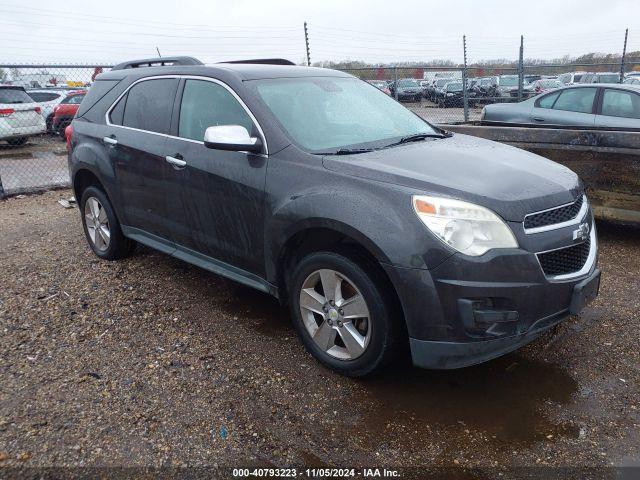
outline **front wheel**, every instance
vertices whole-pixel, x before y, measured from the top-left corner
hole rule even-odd
[[[389,289],[380,272],[373,266],[364,261],[355,260],[341,254],[330,252],[319,252],[305,256],[296,267],[291,278],[290,303],[295,326],[307,350],[324,365],[342,374],[350,376],[363,376],[373,372],[389,362],[396,354],[402,338],[400,324]]]

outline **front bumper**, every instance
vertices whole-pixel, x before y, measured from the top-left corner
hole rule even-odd
[[[591,275],[574,287],[569,308],[539,319],[529,326],[525,332],[496,339],[467,342],[455,342],[420,340],[415,338],[410,338],[410,345],[413,364],[418,367],[433,369],[453,369],[469,366],[487,361],[513,351],[534,340],[547,330],[564,320],[572,313],[578,313],[586,303],[597,295],[600,281],[600,270],[596,269]],[[579,287],[588,286],[587,291]]]
[[[386,270],[398,293],[407,324],[413,361],[416,366],[442,369],[462,367],[485,361],[516,349],[534,339],[543,332],[572,314],[578,313],[598,292],[600,272],[597,268],[597,239],[590,211],[585,219],[591,226],[592,248],[583,268],[574,275],[554,276],[545,275],[536,253],[564,246],[576,226],[571,225],[555,230],[526,235],[521,224],[511,225],[518,238],[521,248],[490,251],[480,257],[470,257],[455,253],[432,270],[386,266]]]

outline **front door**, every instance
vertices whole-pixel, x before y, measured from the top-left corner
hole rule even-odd
[[[594,112],[597,89],[596,87],[578,87],[560,90],[556,92],[552,92],[536,100],[531,112],[531,119],[532,123],[544,125],[594,126],[595,120],[595,116]]]
[[[186,164],[182,174],[182,196],[179,203],[184,206],[185,228],[175,230],[174,240],[177,245],[258,275],[262,274],[264,269],[263,250],[264,189],[267,163],[267,156],[241,152],[207,149],[203,142],[205,130],[210,126],[229,125],[242,125],[254,136],[259,134],[254,121],[246,109],[227,87],[215,81],[192,79],[186,79],[181,93],[179,117],[172,132],[177,138],[169,138],[167,146],[170,155],[180,157]]]

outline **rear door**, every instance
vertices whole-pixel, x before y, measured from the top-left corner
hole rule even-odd
[[[535,101],[531,113],[531,122],[536,124],[547,125],[592,126],[595,124],[595,109],[597,93],[597,87],[578,87],[574,88],[568,88],[552,92],[542,96]]]
[[[211,126],[228,125],[240,125],[245,127],[253,137],[262,135],[254,119],[237,95],[227,85],[211,80],[186,78],[179,102],[179,110],[172,135],[168,142],[169,155],[182,159],[186,164],[184,170],[172,172],[173,178],[182,180],[182,196],[173,203],[184,206],[183,226],[175,231],[175,244],[255,274],[262,274],[264,269],[263,244],[263,229],[264,191],[267,163],[267,155],[242,152],[207,149],[203,142],[205,130]]]
[[[173,106],[179,80],[175,78],[151,78],[136,82],[108,113],[108,120],[102,140],[108,150],[118,184],[123,214],[122,223],[156,237],[156,240],[172,247],[171,236],[171,222],[168,217],[166,203],[171,200],[166,196],[170,188],[167,182],[166,144],[171,125]]]
[[[624,89],[604,88],[598,114],[596,117],[596,126],[600,127],[629,128],[640,129],[640,95]]]

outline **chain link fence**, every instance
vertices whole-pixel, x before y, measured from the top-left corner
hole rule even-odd
[[[98,74],[110,68],[106,65],[0,65],[0,197],[69,185],[64,129],[72,119],[90,85]],[[452,67],[417,66],[405,67],[361,67],[342,70],[370,83],[396,99],[428,121],[437,124],[454,124],[480,121],[483,106],[493,103],[518,102],[562,85],[580,82],[585,75],[599,74],[598,81],[619,82],[621,73],[640,73],[640,60],[623,62],[548,64],[527,65],[522,60],[502,65],[477,63]]]
[[[66,146],[63,132],[70,123],[94,78],[108,67],[76,65],[65,66],[47,65],[0,65],[0,196],[17,194],[69,185]]]

